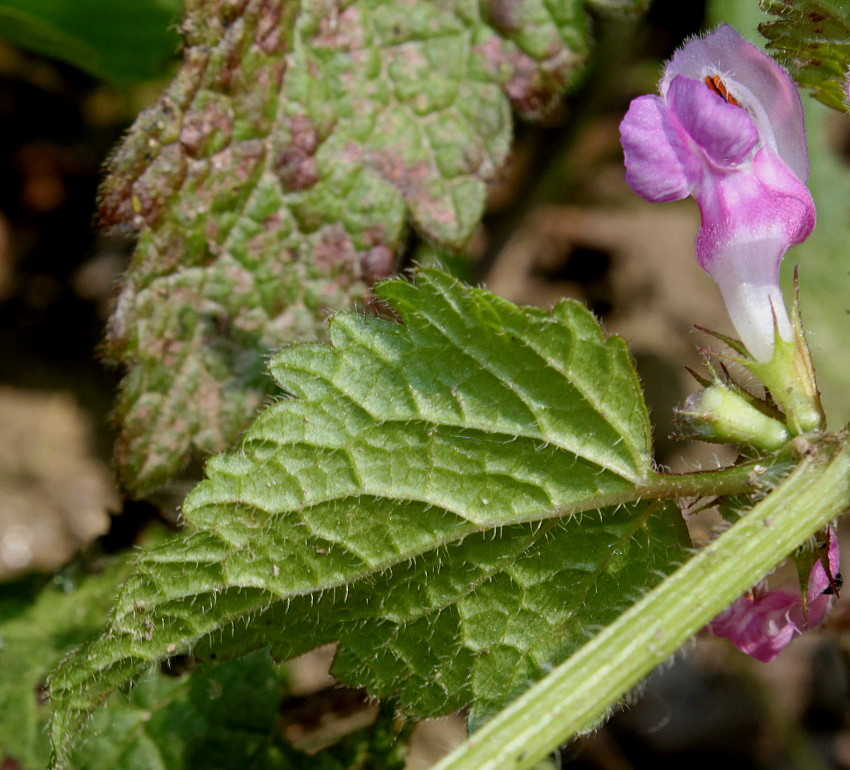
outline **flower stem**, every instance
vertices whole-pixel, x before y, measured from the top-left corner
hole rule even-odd
[[[803,458],[791,474],[762,501],[593,639],[473,735],[469,740],[436,766],[434,770],[520,770],[531,767],[569,738],[594,727],[618,700],[736,598],[776,566],[799,545],[850,506],[850,440],[843,434],[826,437]]]

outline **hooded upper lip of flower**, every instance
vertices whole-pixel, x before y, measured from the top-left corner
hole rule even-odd
[[[762,141],[776,151],[803,185],[807,182],[809,165],[802,104],[796,87],[786,72],[770,58],[744,39],[731,27],[724,25],[705,38],[692,40],[674,54],[666,68],[660,84],[661,95],[666,94],[673,79],[677,76],[703,81],[706,76],[719,75],[727,90],[748,112]]]
[[[739,335],[757,360],[768,360],[772,355],[775,326],[786,340],[791,338],[791,328],[778,285],[779,263],[787,248],[806,239],[815,223],[814,205],[807,189],[808,161],[802,107],[797,90],[787,74],[777,64],[725,25],[706,37],[690,41],[669,61],[660,84],[660,96],[643,96],[634,100],[620,127],[626,165],[626,180],[637,193],[650,201],[672,201],[693,195],[702,210],[702,224],[695,243],[699,262],[718,284]]]

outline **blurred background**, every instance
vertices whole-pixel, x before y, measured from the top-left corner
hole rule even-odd
[[[131,240],[99,235],[92,223],[102,164],[140,110],[153,101],[177,68],[180,0],[122,0],[121,23],[104,22],[103,0],[48,4],[34,27],[29,0],[0,0],[0,578],[57,568],[96,537],[106,535],[110,547],[128,546],[147,521],[173,521],[174,508],[123,499],[115,487],[110,462],[113,439],[110,412],[120,375],[100,359],[99,348],[115,291],[132,253]],[[583,300],[613,333],[623,334],[632,348],[655,420],[657,461],[672,470],[715,467],[735,459],[723,449],[672,440],[672,409],[697,387],[683,367],[701,368],[697,348],[710,342],[693,324],[732,334],[713,282],[696,267],[692,246],[700,215],[692,201],[652,206],[625,187],[617,127],[632,97],[654,91],[661,64],[685,38],[722,21],[759,44],[757,0],[658,0],[640,21],[598,21],[593,61],[581,85],[540,125],[517,124],[513,157],[491,192],[486,216],[465,255],[436,254],[412,235],[401,266],[435,262],[514,301],[548,307],[564,296]],[[850,768],[850,606],[841,600],[823,632],[802,637],[770,665],[756,664],[716,638],[693,641],[634,695],[635,703],[597,732],[563,749],[557,761],[565,768],[704,768]],[[850,118],[805,98],[818,225],[812,238],[785,258],[784,277],[799,262],[802,306],[832,429],[850,421],[848,319],[850,308]],[[294,741],[316,741],[317,731],[334,736],[375,717],[362,694],[336,687],[327,679],[328,649],[299,660],[291,669],[292,696],[286,728]],[[465,735],[461,716],[429,722],[417,733],[409,767],[425,768]],[[710,514],[688,517],[695,539],[704,541],[717,521]],[[321,702],[322,724],[304,717]]]

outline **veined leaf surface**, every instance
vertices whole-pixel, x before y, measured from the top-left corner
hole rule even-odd
[[[760,25],[759,29],[768,40],[768,49],[790,72],[799,85],[812,89],[815,97],[832,108],[843,111],[850,109],[847,92],[848,77],[850,77],[850,0],[759,0],[762,9],[779,18]]]
[[[681,561],[687,536],[676,504],[637,498],[652,477],[648,417],[625,344],[619,337],[606,340],[592,315],[577,302],[563,301],[550,312],[516,306],[485,291],[467,288],[436,271],[419,271],[416,285],[394,280],[377,290],[404,323],[348,314],[332,319],[329,346],[297,345],[276,355],[271,371],[290,396],[263,411],[238,451],[211,460],[207,479],[188,497],[183,511],[191,530],[180,540],[144,552],[115,609],[107,632],[68,661],[51,680],[57,712],[52,734],[62,758],[70,735],[86,712],[148,662],[180,652],[221,659],[267,646],[284,659],[330,641],[340,642],[334,675],[379,697],[393,697],[413,717],[435,716],[471,703],[475,721],[500,708],[609,621]]]
[[[267,356],[286,342],[316,338],[330,313],[367,301],[370,284],[389,275],[410,224],[428,241],[456,248],[467,240],[482,215],[487,187],[506,159],[511,139],[510,104],[532,118],[556,102],[586,60],[588,20],[581,0],[524,0],[510,3],[469,0],[192,0],[186,3],[184,66],[156,105],[142,114],[112,160],[102,194],[100,217],[106,227],[128,228],[138,233],[138,247],[110,325],[107,350],[128,369],[118,406],[121,431],[115,458],[128,488],[142,493],[167,483],[191,457],[228,449],[249,423],[274,384],[264,375]]]

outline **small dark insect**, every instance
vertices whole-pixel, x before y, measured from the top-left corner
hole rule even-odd
[[[729,92],[719,75],[714,75],[712,76],[706,76],[704,80],[707,87],[725,99],[730,104],[736,106],[740,106],[740,104]]]
[[[826,595],[834,595],[838,596],[841,588],[843,587],[843,577],[840,573],[836,573],[831,579],[829,585],[821,592]]]

